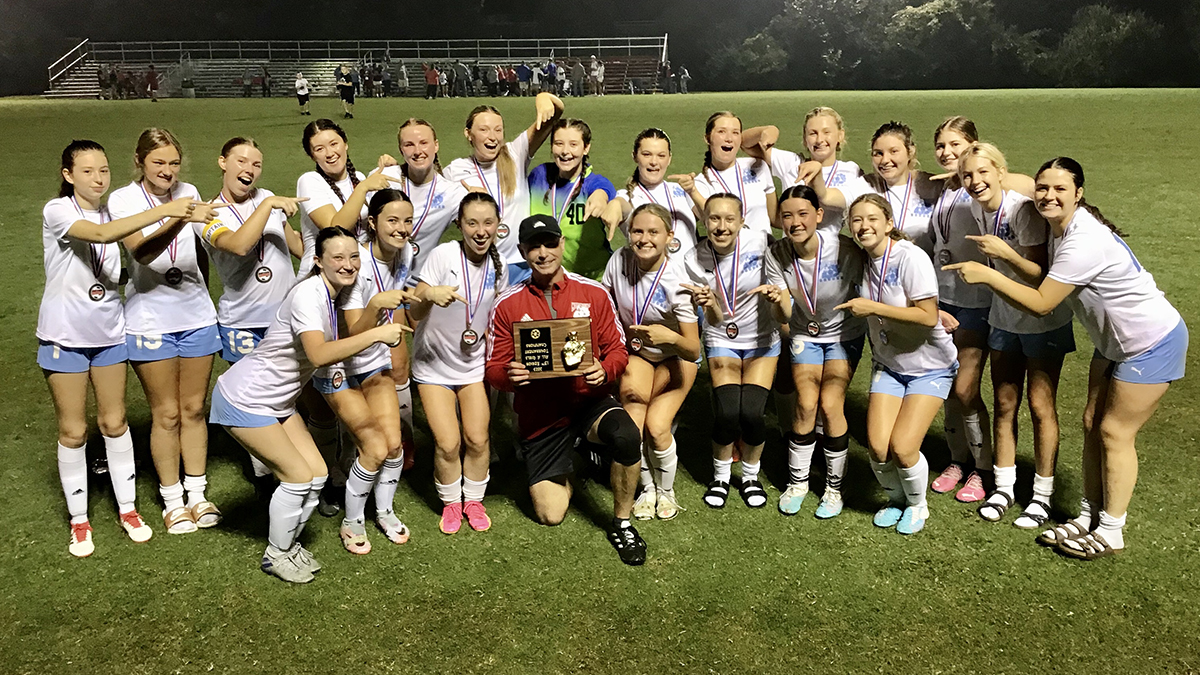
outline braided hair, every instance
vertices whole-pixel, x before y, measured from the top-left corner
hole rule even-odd
[[[335,122],[327,118],[319,118],[305,126],[302,137],[302,146],[308,156],[312,159],[311,139],[317,134],[323,131],[334,131],[348,146],[348,139],[344,130]],[[337,181],[326,173],[318,163],[315,168],[317,172],[326,182],[344,205],[346,197],[337,185]],[[347,151],[346,158],[346,171],[353,187],[357,187],[360,182],[355,168]]]
[[[501,216],[498,204],[492,196],[485,192],[469,192],[460,202],[456,222],[461,231],[466,207],[472,204],[479,203],[487,204],[495,210],[497,221],[499,221]],[[488,249],[487,254],[491,260],[495,272],[494,291],[498,292],[504,265],[493,237]],[[460,247],[465,247],[464,243],[460,241]]]
[[[632,198],[633,190],[642,182],[640,177],[639,168],[636,164],[637,153],[643,140],[648,139],[658,139],[666,141],[669,153],[671,150],[671,142],[669,136],[661,129],[652,127],[644,130],[638,134],[634,141],[633,150],[633,154],[635,161],[635,167],[632,175],[625,187],[628,198]]]

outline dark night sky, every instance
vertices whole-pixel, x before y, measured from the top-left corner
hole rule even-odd
[[[380,39],[534,37],[568,37],[670,34],[671,60],[686,63],[696,72],[712,49],[727,43],[738,42],[760,29],[783,5],[782,0],[668,0],[638,2],[623,0],[443,0],[427,3],[374,0],[266,0],[255,3],[209,0],[178,2],[135,0],[5,0],[0,3],[0,94],[39,93],[46,85],[45,67],[73,45],[73,38],[90,37],[97,40],[244,39]],[[1065,0],[1051,4],[1040,0],[1003,0],[997,4],[1005,19],[1025,30],[1068,23],[1073,12],[1085,0]],[[1168,0],[1121,1],[1108,3],[1127,9],[1141,9],[1169,26],[1178,25],[1179,3]]]

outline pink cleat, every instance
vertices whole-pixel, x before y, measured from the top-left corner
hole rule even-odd
[[[952,491],[963,477],[963,467],[957,463],[951,463],[933,482],[931,487],[934,492],[940,494]]]
[[[467,519],[468,524],[473,530],[481,532],[489,529],[491,525],[491,521],[482,503],[478,501],[466,501],[463,505],[463,512]]]
[[[955,498],[959,501],[965,503],[972,503],[982,501],[986,496],[982,479],[976,471],[972,471],[968,477],[963,487],[956,493]]]
[[[463,505],[460,503],[445,504],[439,524],[439,528],[441,532],[448,535],[453,534],[459,531],[461,527],[463,516]]]

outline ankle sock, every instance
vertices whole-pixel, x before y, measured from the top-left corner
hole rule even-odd
[[[184,496],[184,488],[181,482],[177,482],[171,486],[159,485],[160,495],[164,503],[164,511],[169,512],[176,509],[185,507]]]
[[[205,493],[207,486],[207,481],[205,473],[197,476],[185,474],[182,481],[182,485],[187,495],[187,501],[186,505],[189,509],[193,508],[196,504],[206,501]]]
[[[761,466],[761,462],[752,463],[742,460],[740,463],[743,482],[757,481]]]
[[[459,479],[447,484],[438,483],[435,479],[434,484],[441,501],[446,505],[460,504],[463,499],[463,492],[462,488],[461,477],[457,478]]]
[[[731,478],[732,464],[732,459],[724,460],[714,458],[713,463],[714,481],[729,483]]]
[[[463,502],[482,502],[486,493],[486,488],[490,478],[490,474],[481,481],[475,481],[468,478],[464,475],[461,491]]]
[[[1105,511],[1101,510],[1100,515],[1100,524],[1095,530],[1096,533],[1101,535],[1111,548],[1120,549],[1124,548],[1123,533],[1123,527],[1125,526],[1127,513],[1118,517],[1110,515]]]

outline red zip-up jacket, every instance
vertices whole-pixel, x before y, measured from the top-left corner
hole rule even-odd
[[[515,388],[508,378],[507,365],[515,359],[513,324],[520,321],[547,320],[552,318],[544,293],[529,280],[508,289],[494,302],[489,321],[485,378],[490,386],[503,391],[515,392],[514,409],[517,414],[520,433],[523,439],[535,438],[550,428],[567,426],[573,413],[590,401],[609,395],[629,362],[623,331],[610,295],[598,282],[564,271],[564,278],[552,286],[552,302],[558,318],[591,317],[591,345],[594,359],[599,360],[607,375],[606,384],[596,387],[588,385],[583,377],[567,377],[536,380]]]

